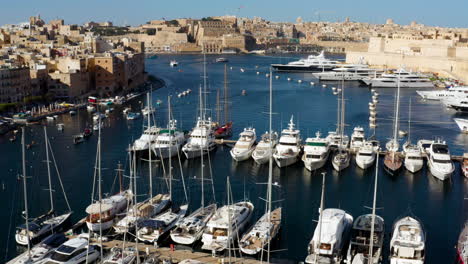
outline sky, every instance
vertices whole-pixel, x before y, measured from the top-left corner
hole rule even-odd
[[[139,25],[151,20],[181,18],[198,18],[221,15],[234,15],[242,17],[251,17],[258,16],[273,21],[293,22],[300,15],[304,21],[342,21],[347,17],[356,22],[385,23],[387,18],[392,18],[397,24],[408,24],[413,20],[422,24],[435,26],[468,28],[468,20],[465,15],[468,10],[468,0],[394,0],[390,1],[374,0],[252,0],[179,0],[174,1],[150,0],[20,0],[12,1],[0,0],[0,25],[17,23],[27,21],[29,16],[40,14],[45,21],[58,18],[64,19],[66,24],[80,24],[90,21],[112,21],[116,25]]]

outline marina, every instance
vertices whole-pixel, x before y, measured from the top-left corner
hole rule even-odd
[[[460,168],[468,137],[460,131],[453,119],[464,116],[438,103],[419,100],[415,88],[401,89],[400,130],[408,131],[407,116],[411,97],[411,138],[413,142],[423,139],[443,138],[450,150],[449,158],[455,161],[455,168],[450,178],[444,181],[432,176],[426,161],[421,171],[413,174],[403,168],[392,176],[384,171],[385,142],[392,136],[402,144],[407,139],[398,135],[393,125],[395,89],[378,89],[378,101],[375,105],[377,128],[370,128],[368,102],[373,102],[373,96],[368,87],[358,82],[327,81],[326,86],[309,73],[281,73],[301,82],[288,82],[286,77],[266,79],[270,64],[281,62],[282,58],[250,55],[242,56],[225,55],[229,62],[216,64],[216,56],[207,56],[207,80],[206,91],[198,96],[204,62],[201,55],[161,55],[156,59],[147,59],[147,69],[165,81],[166,86],[153,92],[150,100],[155,110],[154,123],[149,123],[144,117],[129,121],[122,112],[125,106],[116,106],[99,127],[102,143],[103,193],[107,198],[118,192],[115,168],[118,163],[127,164],[127,147],[141,136],[145,126],[155,126],[155,134],[167,126],[166,139],[175,129],[175,118],[179,131],[200,130],[203,137],[205,127],[215,120],[216,87],[225,86],[225,64],[229,69],[229,110],[232,123],[232,137],[219,139],[210,134],[210,151],[201,157],[185,156],[183,152],[173,158],[171,168],[174,178],[185,177],[189,196],[188,215],[200,208],[200,172],[213,179],[213,192],[205,189],[206,205],[216,202],[219,209],[226,204],[249,200],[247,207],[252,211],[246,218],[251,218],[243,229],[247,232],[266,212],[265,202],[257,197],[265,197],[265,184],[269,176],[268,162],[259,165],[252,158],[231,152],[240,137],[250,150],[268,129],[269,84],[272,80],[273,104],[272,130],[278,132],[277,141],[297,144],[299,150],[317,136],[317,131],[326,136],[329,131],[335,132],[337,124],[341,127],[341,138],[348,135],[352,145],[343,150],[350,152],[349,166],[338,172],[332,168],[331,154],[321,168],[309,171],[303,164],[301,151],[297,151],[296,161],[281,168],[276,165],[272,166],[272,181],[276,187],[272,193],[281,204],[281,227],[271,246],[272,257],[277,263],[306,261],[308,246],[317,226],[323,172],[326,178],[326,208],[336,208],[346,219],[372,213],[366,207],[372,204],[374,183],[375,165],[371,165],[365,170],[359,168],[355,161],[360,139],[373,136],[380,141],[379,168],[378,214],[386,223],[380,255],[387,264],[398,237],[391,239],[392,225],[404,216],[412,215],[418,218],[425,230],[425,263],[450,263],[457,257],[455,247],[466,216],[463,198],[468,190],[467,180],[462,174]],[[56,120],[45,122],[70,204],[75,222],[84,217],[86,207],[90,204],[97,139],[97,131],[81,144],[73,145],[72,136],[80,133],[93,122],[93,114],[83,108],[74,115],[59,115]],[[31,215],[38,215],[48,207],[47,192],[43,191],[47,183],[43,142],[42,125],[26,126],[26,142],[35,141],[34,147],[26,151]],[[17,185],[21,168],[19,164],[21,141],[9,142],[7,137],[0,137],[1,148],[11,154],[0,162],[6,172],[2,176],[1,206],[12,214],[1,222],[4,227],[22,224],[21,211],[23,201]],[[166,175],[167,158],[150,160],[146,157],[136,160],[137,182],[140,201],[150,197],[148,175],[154,175],[152,186],[156,194],[166,192],[165,182],[159,178]],[[139,242],[138,246],[143,254],[154,253],[173,260],[196,259],[204,263],[219,263],[226,255],[214,258],[211,251],[200,249],[200,244],[189,250],[177,246],[172,250],[169,243],[159,248]],[[10,228],[0,239],[0,247],[7,249],[6,260],[18,255],[14,243],[14,228]],[[347,104],[341,124],[337,122],[337,97],[332,88],[343,86],[347,91],[339,96]],[[135,111],[148,104],[147,98],[141,97],[124,105]],[[177,181],[173,187],[173,199],[179,201],[185,200],[181,182]],[[120,247],[123,243],[120,237],[102,243],[107,248]],[[249,258],[243,258],[232,263],[258,263],[259,255]],[[57,194],[56,208],[65,209],[65,201]],[[227,194],[226,179],[229,175],[231,183],[231,199]],[[199,114],[200,96],[206,104],[204,112]],[[193,96],[176,96],[190,88]],[[402,159],[407,155],[399,149],[394,154]],[[176,57],[178,66],[170,68],[170,62]],[[284,135],[292,136],[295,140],[281,141]],[[366,136],[359,134],[355,127],[361,127]],[[125,241],[128,247],[136,246],[133,241]],[[129,177],[123,177],[124,185],[128,185]],[[58,124],[64,124],[64,130],[56,129]],[[447,227],[447,218],[452,219],[453,224]]]

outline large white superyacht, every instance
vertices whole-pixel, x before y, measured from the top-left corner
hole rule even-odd
[[[416,93],[426,100],[439,100],[443,101],[448,100],[460,98],[466,98],[468,95],[468,86],[454,86],[456,87],[451,87],[447,89],[425,90],[420,90],[416,91]]]
[[[403,69],[398,69],[397,71],[390,73],[383,73],[380,77],[374,78],[367,78],[362,80],[365,84],[372,87],[391,88],[397,88],[398,84],[398,79],[400,79],[400,88],[427,88],[434,87],[434,85],[430,79],[426,76],[422,74],[418,73],[414,73]]]
[[[295,129],[295,125],[293,121],[293,116],[292,116],[289,123],[288,128],[282,130],[281,135],[279,142],[276,146],[273,156],[278,167],[283,167],[291,165],[297,162],[299,158],[299,155],[301,151],[301,144],[300,131],[297,129]]]
[[[394,225],[392,237],[390,243],[390,264],[403,264],[407,263],[416,264],[423,264],[425,259],[425,240],[426,238],[424,230],[420,222],[414,218],[407,216],[406,217],[399,219]]]
[[[332,69],[337,67],[340,63],[337,61],[326,59],[323,51],[318,55],[309,55],[307,58],[298,60],[299,61],[293,61],[286,64],[272,64],[271,66],[274,70],[278,71],[295,72],[318,72]]]
[[[329,142],[327,138],[322,138],[320,132],[316,132],[316,138],[307,138],[304,148],[304,153],[302,159],[307,170],[312,171],[319,169],[323,167],[327,161],[329,156],[330,150]]]
[[[366,78],[376,78],[379,73],[376,69],[370,69],[367,65],[355,64],[345,64],[335,68],[330,71],[328,71],[313,73],[313,76],[317,78],[321,81],[338,81],[342,80],[347,81],[358,81],[362,80]]]

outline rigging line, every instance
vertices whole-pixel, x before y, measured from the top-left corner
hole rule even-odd
[[[58,168],[54,153],[52,149],[52,147],[48,138],[45,139],[48,141],[48,145],[52,159],[54,163],[54,167],[55,167],[60,186],[64,195],[64,198],[68,208],[69,212],[71,212],[71,206],[70,206],[68,198],[65,191],[63,183],[61,179],[60,173]],[[93,182],[94,184],[94,181]]]
[[[210,153],[211,152],[207,151],[208,161],[209,166],[209,170],[211,182],[212,191],[213,195],[213,201],[216,203],[215,191],[214,184],[213,174],[212,169]],[[203,166],[202,164],[202,168],[203,170]],[[204,184],[203,181],[202,184]],[[207,148],[208,150],[208,145]]]
[[[14,207],[16,203],[17,193],[18,195],[19,191],[15,191],[13,197],[11,205],[9,226],[8,228],[8,232],[6,244],[4,261],[7,262],[8,253],[9,249],[10,237],[11,231],[13,224],[13,215],[15,210],[13,210]],[[19,188],[20,185],[18,184],[15,185]]]

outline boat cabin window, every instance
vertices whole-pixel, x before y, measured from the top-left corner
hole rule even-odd
[[[319,248],[325,250],[331,250],[331,244],[325,243],[321,243]]]
[[[297,144],[296,143],[292,143],[280,142],[281,145],[290,146],[296,146]]]
[[[355,137],[353,141],[363,142],[361,141],[365,140],[361,137]]]
[[[321,155],[316,155],[308,154],[307,153],[306,158],[313,159],[320,159],[321,157]]]
[[[434,162],[438,163],[447,164],[451,163],[451,160],[447,160],[433,159]]]
[[[406,158],[410,160],[423,160],[423,157],[419,156],[407,156]]]
[[[359,153],[359,156],[365,156],[369,157],[372,156],[372,153]]]

